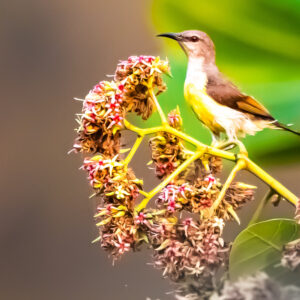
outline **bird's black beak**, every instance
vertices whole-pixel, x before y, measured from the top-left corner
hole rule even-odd
[[[165,37],[178,41],[182,40],[180,39],[180,35],[177,33],[165,33],[157,35],[157,37]]]
[[[165,33],[157,35],[157,37],[166,37],[171,39],[176,40],[187,56],[188,54],[188,52],[184,45],[184,39],[182,35],[180,34],[182,33]]]

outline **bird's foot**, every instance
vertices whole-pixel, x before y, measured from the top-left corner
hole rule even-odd
[[[246,148],[242,142],[238,140],[229,140],[227,141],[213,141],[211,145],[213,147],[218,148],[216,149],[227,150],[225,151],[230,150],[236,147],[240,148],[239,149],[239,154],[242,154],[248,157],[248,152],[246,149]]]

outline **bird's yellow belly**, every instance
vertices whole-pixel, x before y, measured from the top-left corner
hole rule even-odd
[[[219,124],[217,123],[215,115],[217,111],[220,111],[221,105],[217,103],[206,94],[205,90],[201,90],[191,83],[187,83],[189,84],[185,84],[184,93],[185,99],[197,116],[211,131],[215,133],[224,132],[224,128]]]

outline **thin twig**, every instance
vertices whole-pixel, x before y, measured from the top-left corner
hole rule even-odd
[[[270,189],[265,196],[260,202],[251,219],[249,222],[248,227],[253,224],[257,222],[264,208],[270,200],[275,193],[273,189]]]
[[[144,137],[143,135],[141,136],[142,135],[138,136],[128,155],[127,156],[124,161],[124,164],[127,165],[129,164],[137,150],[141,143]]]
[[[217,199],[214,202],[210,210],[210,216],[212,216],[213,215],[215,210],[217,209],[220,204],[226,193],[226,192],[230,186],[236,175],[239,171],[245,168],[245,163],[243,159],[240,159],[236,164],[229,175],[219,194]]]
[[[144,199],[142,201],[139,205],[136,206],[135,210],[138,212],[146,207],[149,201],[160,191],[177,176],[189,166],[192,162],[196,160],[203,155],[203,151],[197,151],[190,157],[184,162],[162,182],[152,190],[148,192],[148,196]]]

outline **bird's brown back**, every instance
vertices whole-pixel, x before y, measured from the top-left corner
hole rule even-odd
[[[257,118],[273,121],[274,119],[266,108],[251,96],[248,96],[242,93],[232,82],[225,78],[215,65],[205,65],[205,71],[207,75],[207,80],[206,91],[209,96],[217,102],[222,105],[224,105],[236,110],[249,114]]]

